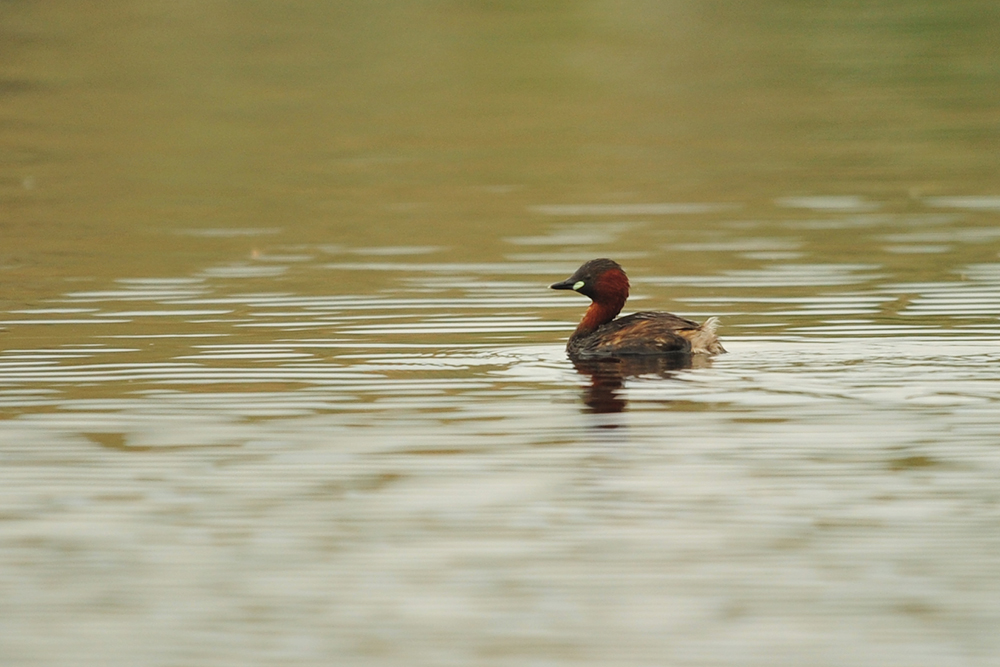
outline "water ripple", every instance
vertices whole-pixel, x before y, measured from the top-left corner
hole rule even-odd
[[[723,211],[738,208],[737,204],[709,203],[638,203],[636,204],[576,204],[554,205],[540,205],[529,207],[532,211],[546,215],[555,216],[607,216],[660,215],[695,214]]]

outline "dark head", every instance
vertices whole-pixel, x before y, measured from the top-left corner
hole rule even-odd
[[[568,279],[551,285],[551,289],[574,290],[589,297],[593,301],[578,329],[578,333],[592,330],[616,317],[623,307],[629,295],[629,281],[622,267],[613,260],[602,258],[586,262]]]

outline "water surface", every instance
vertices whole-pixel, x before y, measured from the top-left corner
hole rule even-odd
[[[0,9],[5,57],[0,72],[0,226],[0,461],[0,659],[13,665],[490,664],[995,665],[1000,610],[998,409],[1000,405],[1000,192],[997,188],[995,8],[972,3],[877,3],[871,7],[609,3],[527,5],[402,2],[363,10],[302,1],[287,7],[118,2],[83,12],[60,3],[9,3]],[[719,315],[728,355],[679,363],[572,365],[562,349],[587,299],[545,288],[598,255],[624,263],[634,288],[627,310],[662,309],[697,319]]]

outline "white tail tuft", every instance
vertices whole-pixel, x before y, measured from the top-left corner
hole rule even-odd
[[[698,333],[691,337],[692,349],[693,353],[718,354],[727,352],[718,340],[716,333],[719,323],[719,319],[713,316],[707,319],[699,328]]]

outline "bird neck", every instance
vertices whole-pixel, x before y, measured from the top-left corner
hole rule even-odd
[[[584,335],[592,332],[602,325],[611,321],[619,314],[623,307],[625,302],[625,298],[619,298],[615,298],[592,302],[576,330],[574,335]]]

